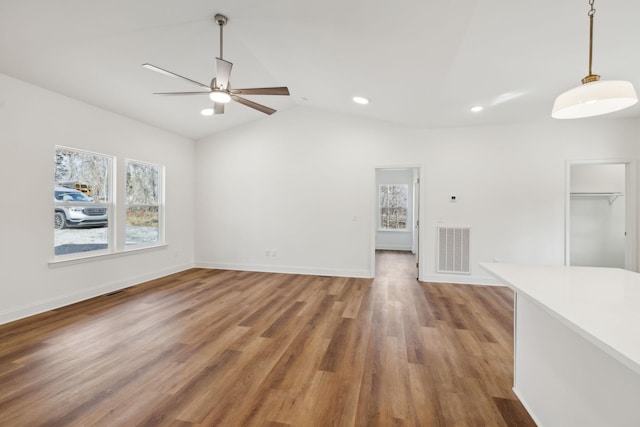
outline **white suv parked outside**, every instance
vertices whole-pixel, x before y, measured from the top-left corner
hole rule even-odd
[[[108,215],[107,206],[96,204],[93,199],[80,191],[64,187],[54,187],[54,200],[55,204],[54,211],[54,227],[57,229],[63,229],[69,227],[103,227],[108,225]]]

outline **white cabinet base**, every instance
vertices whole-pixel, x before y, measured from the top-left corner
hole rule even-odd
[[[515,347],[514,391],[537,424],[542,427],[600,426],[631,427],[640,427],[640,375],[571,329],[532,299],[516,292]],[[636,326],[640,335],[640,325]]]

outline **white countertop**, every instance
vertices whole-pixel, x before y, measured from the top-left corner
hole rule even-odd
[[[496,263],[482,263],[481,266],[506,282],[515,291],[528,297],[579,334],[636,372],[640,375],[640,274],[621,269],[585,267],[541,266],[530,266]]]

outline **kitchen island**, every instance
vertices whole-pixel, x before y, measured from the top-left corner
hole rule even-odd
[[[543,427],[560,426],[640,426],[640,274],[620,269],[583,267],[526,266],[497,263],[482,263],[482,267],[501,279],[515,292],[514,340],[514,391],[538,425]]]

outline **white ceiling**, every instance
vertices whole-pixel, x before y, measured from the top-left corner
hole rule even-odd
[[[199,90],[194,85],[141,68],[145,61],[207,84],[215,74],[215,57],[219,55],[219,33],[213,17],[217,12],[227,15],[230,21],[224,30],[224,58],[234,63],[230,84],[236,88],[274,86],[288,86],[292,96],[256,96],[247,98],[279,110],[304,105],[421,128],[500,124],[548,119],[554,99],[561,92],[578,85],[588,71],[588,0],[542,0],[529,2],[508,0],[392,0],[326,0],[319,2],[292,0],[108,0],[0,0],[0,72],[196,140],[235,125],[270,117],[239,104],[229,104],[223,116],[203,117],[198,112],[211,103],[206,96],[167,97],[153,96],[153,92]],[[629,79],[640,92],[640,3],[636,0],[596,0],[594,59],[594,72],[608,80]],[[640,116],[639,105],[609,117]],[[371,98],[368,106],[356,105],[350,100],[354,94]],[[477,104],[485,106],[483,113],[470,114],[469,107]]]

